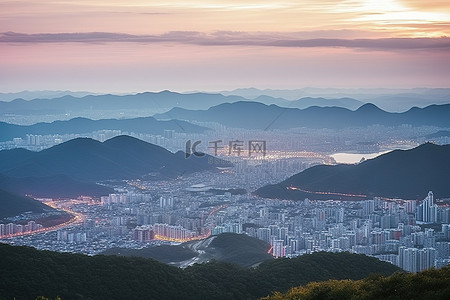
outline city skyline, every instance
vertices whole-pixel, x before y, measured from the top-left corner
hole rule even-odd
[[[237,4],[227,1],[178,1],[167,4],[144,1],[45,1],[38,4],[30,1],[0,1],[0,12],[2,58],[0,58],[0,90],[4,92],[27,90],[88,90],[94,92],[137,92],[168,89],[179,91],[203,90],[214,91],[246,87],[291,89],[303,87],[376,88],[448,87],[450,48],[449,36],[450,6],[446,1],[432,1],[424,3],[417,1],[308,1],[300,3],[287,2],[247,1]]]
[[[283,299],[291,297],[380,299],[445,297],[450,291],[450,83],[450,0],[325,0],[283,1],[177,0],[169,2],[141,0],[97,0],[21,1],[0,0],[0,255],[0,299]]]

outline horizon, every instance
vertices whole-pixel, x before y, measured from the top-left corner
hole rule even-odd
[[[196,94],[203,95],[210,95],[210,105],[207,100],[204,104],[203,110],[221,104],[214,99],[218,95],[226,97],[220,103],[243,101],[259,102],[267,105],[274,104],[281,107],[297,106],[296,101],[301,101],[302,107],[296,107],[302,109],[312,106],[324,107],[329,106],[343,107],[353,111],[365,104],[372,104],[381,109],[388,112],[405,112],[414,107],[424,108],[433,105],[441,105],[450,104],[450,88],[423,88],[397,89],[381,88],[377,89],[365,88],[346,89],[336,88],[321,88],[307,87],[295,89],[259,89],[252,87],[248,88],[242,88],[226,91],[176,91],[165,89],[164,90],[120,93],[109,92],[105,93],[97,93],[88,91],[50,90],[42,90],[13,92],[5,93],[0,91],[0,102],[7,103],[16,100],[30,101],[40,99],[44,100],[57,99],[62,99],[67,96],[78,98],[92,97],[91,101],[95,102],[98,96],[129,97],[144,95],[151,97],[165,97],[177,94],[182,102],[173,103],[171,107],[165,107],[167,112],[170,108],[179,107],[184,107],[193,101],[187,102],[182,97]],[[159,108],[142,116],[151,116],[155,114],[165,112],[160,103]],[[227,97],[234,97],[230,101]]]
[[[212,89],[206,90],[195,89],[191,90],[184,90],[168,89],[163,87],[154,89],[133,90],[121,91],[93,90],[81,89],[75,90],[65,89],[67,90],[59,89],[27,89],[5,90],[0,90],[0,93],[5,94],[32,93],[42,92],[75,93],[86,93],[92,95],[104,95],[108,94],[115,95],[130,95],[146,93],[159,93],[167,91],[170,92],[183,94],[204,93],[216,94],[250,90],[256,90],[261,92],[280,91],[316,90],[341,91],[355,91],[367,93],[378,91],[395,92],[395,93],[399,92],[421,90],[450,90],[450,85],[448,86],[440,86],[436,87],[426,86],[404,87],[369,87],[365,86],[348,88],[343,87],[321,86],[301,86],[290,88],[267,88],[251,86],[238,86],[234,88],[219,90]]]
[[[392,298],[415,294],[423,298],[450,293],[450,184],[450,0],[323,0],[283,1],[177,0],[169,2],[133,0],[0,1],[0,245],[1,259],[0,299],[22,298],[39,300],[82,299],[284,299],[289,288],[315,282],[291,291],[321,292],[326,289],[329,297]],[[106,255],[134,256],[129,259]],[[410,280],[417,281],[413,292]]]

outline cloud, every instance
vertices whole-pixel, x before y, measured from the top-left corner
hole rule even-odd
[[[361,38],[351,39],[341,38],[342,32],[338,31],[334,34],[340,38],[312,38],[311,32],[304,33],[300,32],[287,33],[267,32],[251,32],[219,31],[211,33],[206,33],[194,31],[172,31],[158,35],[136,35],[119,33],[97,32],[73,33],[50,33],[28,34],[12,32],[8,32],[0,33],[0,43],[13,43],[17,44],[34,43],[115,43],[119,42],[140,43],[148,44],[155,43],[176,43],[209,46],[258,46],[312,48],[317,47],[330,47],[360,49],[384,50],[388,51],[393,50],[415,50],[419,49],[438,50],[450,50],[450,37],[430,38]],[[332,30],[327,35],[332,37]],[[321,36],[324,36],[324,32],[321,32]]]
[[[448,0],[434,0],[430,1],[416,0],[399,0],[399,3],[403,4],[408,7],[410,7],[424,11],[448,11],[450,8],[450,4]]]

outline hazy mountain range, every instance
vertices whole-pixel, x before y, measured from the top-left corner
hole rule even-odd
[[[54,98],[58,98],[69,95],[75,97],[83,97],[89,95],[95,95],[96,93],[89,92],[85,91],[75,91],[77,92],[69,91],[63,91],[59,90],[55,91],[49,90],[44,90],[40,91],[26,91],[6,93],[0,93],[0,101],[6,101],[4,102],[11,101],[17,99],[29,100],[41,98],[40,99],[46,98],[49,99]]]
[[[199,126],[183,121],[173,120],[163,121],[159,121],[151,117],[140,117],[142,118],[124,119],[111,119],[93,120],[85,118],[76,118],[65,121],[56,121],[49,123],[39,123],[32,125],[18,125],[0,122],[0,141],[6,141],[11,140],[16,137],[25,137],[26,134],[37,134],[41,135],[58,134],[77,134],[90,133],[94,131],[105,130],[120,130],[123,132],[132,132],[164,135],[164,130],[174,130],[175,132],[192,133],[201,133],[209,128]]]
[[[185,120],[194,120],[206,122],[217,122],[230,127],[252,129],[284,129],[300,127],[321,128],[361,127],[378,124],[388,126],[396,126],[404,124],[410,124],[414,126],[426,125],[444,127],[450,127],[450,104],[442,105],[433,105],[423,108],[413,108],[403,113],[390,113],[382,110],[372,104],[366,104],[354,111],[337,107],[310,107],[305,109],[287,108],[255,102],[244,102],[240,102],[221,104],[205,110],[189,110],[181,108],[174,108],[167,113],[154,115],[158,119],[166,119],[173,118]]]
[[[224,103],[231,103],[239,101],[251,101],[241,96],[225,96],[221,94],[201,93],[196,93],[184,94],[168,91],[156,92],[148,92],[132,95],[88,95],[78,98],[71,95],[67,95],[55,98],[39,98],[30,100],[18,99],[11,101],[0,101],[0,110],[3,120],[14,120],[13,116],[30,116],[30,115],[46,117],[51,116],[59,116],[58,119],[65,119],[69,116],[76,117],[87,117],[96,119],[105,118],[128,118],[140,116],[146,116],[166,112],[175,107],[179,107],[187,109],[206,109],[210,107]],[[348,98],[327,99],[318,97],[316,98],[307,97],[293,101],[289,101],[284,99],[261,95],[254,100],[268,105],[273,104],[280,106],[296,108],[304,108],[312,106],[334,106],[347,108],[353,110],[365,103],[354,99]]]
[[[17,99],[7,102],[0,102],[0,111],[4,114],[64,114],[79,115],[86,112],[96,112],[100,113],[113,111],[118,112],[124,112],[132,110],[144,113],[153,112],[163,112],[177,106],[192,109],[201,109],[226,102],[234,102],[244,99],[238,96],[224,96],[220,94],[210,94],[202,93],[184,94],[167,91],[161,92],[148,92],[131,95],[113,95],[109,94],[101,95],[89,95],[79,98],[68,95],[59,98],[43,99],[35,99],[27,101],[22,99]]]
[[[396,150],[366,161],[356,165],[321,165],[312,167],[277,184],[265,186],[259,189],[255,193],[260,196],[269,198],[290,199],[365,199],[359,196],[353,197],[342,194],[366,195],[368,199],[374,196],[407,199],[417,199],[422,200],[431,189],[437,198],[450,197],[450,186],[447,181],[450,176],[450,145],[441,146],[427,143],[409,150]]]
[[[278,106],[290,108],[297,108],[304,109],[312,106],[325,107],[340,107],[349,109],[354,110],[358,108],[365,103],[348,97],[327,99],[322,97],[305,97],[289,101],[282,98],[276,98],[264,95],[261,95],[256,98],[251,100],[246,100],[253,102],[259,102],[268,105],[274,104]]]
[[[424,88],[402,89],[376,88],[363,88],[353,89],[331,88],[318,88],[307,87],[299,89],[287,90],[266,89],[262,90],[253,88],[246,88],[219,92],[227,96],[235,95],[244,97],[248,99],[255,99],[261,96],[269,96],[275,98],[282,98],[288,100],[295,100],[306,97],[312,97],[314,98],[321,97],[329,99],[344,98],[352,98],[366,103],[370,102],[385,110],[392,112],[403,112],[415,106],[420,107],[425,107],[431,104],[445,104],[450,103],[450,88]]]
[[[204,109],[224,103],[231,103],[239,101],[257,101],[268,105],[275,104],[282,107],[297,108],[303,109],[311,106],[328,107],[341,107],[354,110],[363,104],[370,102],[387,111],[394,112],[404,112],[415,106],[420,107],[425,107],[431,104],[445,104],[450,103],[450,89],[427,88],[407,89],[343,89],[321,88],[305,88],[294,90],[260,90],[251,88],[228,91],[223,91],[219,93],[201,92],[180,93],[168,91],[154,92],[145,92],[136,94],[120,95],[105,94],[101,95],[84,92],[58,91],[43,91],[11,93],[0,93],[0,111],[3,116],[3,120],[8,120],[4,116],[19,115],[58,115],[60,120],[64,116],[68,117],[110,118],[146,116],[165,112],[175,107],[190,109]]]

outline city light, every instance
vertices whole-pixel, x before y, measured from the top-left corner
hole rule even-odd
[[[292,190],[299,191],[311,194],[329,195],[336,196],[354,197],[363,198],[367,198],[367,195],[361,194],[340,193],[336,192],[328,192],[314,191],[310,191],[303,189],[302,189],[298,187],[290,186],[286,188],[290,190]]]

